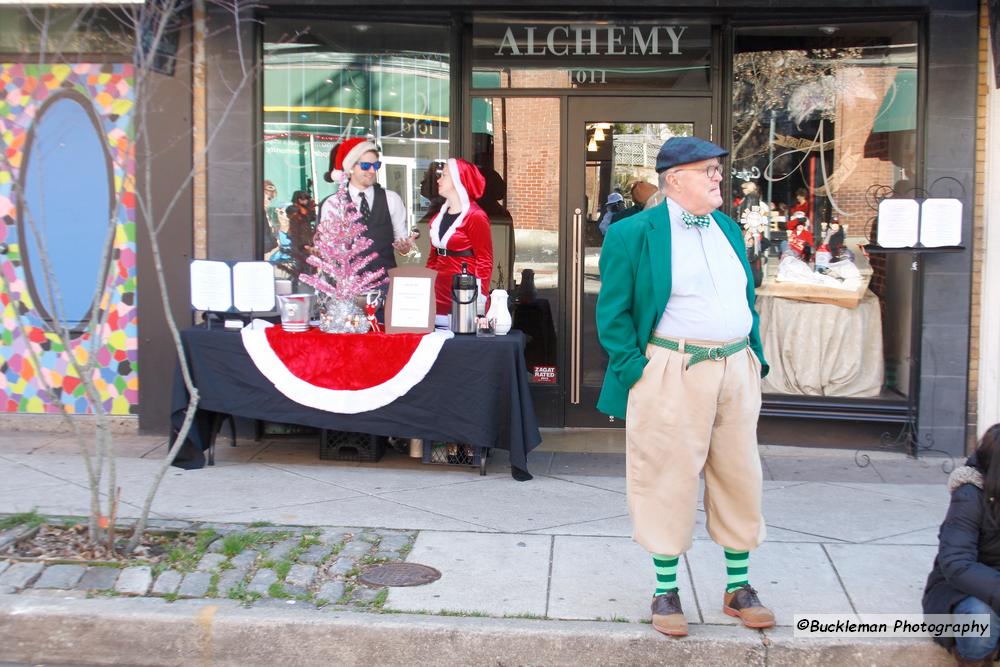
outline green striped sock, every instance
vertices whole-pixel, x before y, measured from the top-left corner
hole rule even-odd
[[[654,595],[660,595],[678,589],[676,582],[676,577],[679,560],[679,556],[673,556],[657,554],[652,554],[657,580],[657,587]]]
[[[724,548],[726,561],[727,579],[726,593],[731,592],[743,585],[748,584],[748,575],[749,555],[749,551],[736,551],[728,548]]]

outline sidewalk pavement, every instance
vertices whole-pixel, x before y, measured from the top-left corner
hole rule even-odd
[[[379,612],[346,599],[319,612],[310,604],[262,598],[245,609],[232,600],[83,599],[72,591],[31,589],[0,596],[0,620],[18,640],[0,648],[0,660],[115,662],[114,651],[127,649],[140,664],[173,664],[210,655],[212,664],[253,664],[272,661],[278,649],[302,664],[636,664],[748,662],[754,664],[952,664],[952,659],[928,639],[794,639],[791,625],[796,614],[919,613],[922,588],[936,551],[937,530],[948,505],[946,458],[911,459],[897,453],[867,452],[871,462],[860,468],[854,450],[762,446],[767,541],[751,555],[750,578],[764,602],[775,610],[779,626],[767,631],[748,630],[721,612],[725,570],[722,550],[708,538],[700,505],[694,547],[683,557],[677,579],[692,635],[682,640],[664,638],[649,627],[649,600],[656,583],[649,555],[629,538],[621,431],[549,432],[528,461],[534,480],[514,482],[503,452],[496,452],[484,477],[470,467],[433,466],[390,452],[378,465],[320,461],[314,438],[278,438],[229,447],[220,439],[215,468],[168,471],[153,506],[153,517],[178,525],[271,523],[280,526],[339,527],[359,544],[400,534],[411,540],[405,560],[438,568],[441,579],[425,586],[387,589]],[[89,496],[82,461],[68,435],[7,432],[0,435],[0,513],[35,510],[44,515],[85,515]],[[165,450],[164,438],[117,435],[122,518],[137,516],[147,482]]]

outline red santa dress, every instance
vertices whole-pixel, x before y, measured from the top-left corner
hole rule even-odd
[[[442,224],[449,206],[445,204],[431,222],[429,228],[430,250],[426,266],[438,272],[435,286],[436,310],[437,315],[446,315],[451,312],[453,276],[462,272],[462,263],[468,264],[468,271],[478,277],[481,295],[488,295],[492,271],[493,255],[492,240],[488,216],[474,201],[483,195],[486,180],[476,166],[462,159],[447,159],[449,174],[461,201],[461,210],[454,221],[442,232]]]

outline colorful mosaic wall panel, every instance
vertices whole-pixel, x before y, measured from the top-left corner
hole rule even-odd
[[[97,356],[93,379],[105,412],[118,415],[136,413],[138,406],[135,207],[135,156],[133,138],[134,93],[133,66],[126,64],[86,64],[64,65],[0,64],[0,227],[0,243],[7,244],[8,252],[0,257],[0,311],[3,323],[0,337],[0,412],[57,413],[60,402],[69,413],[93,413],[78,375],[70,361],[71,356],[81,368],[93,354]],[[110,210],[114,227],[107,267],[97,266],[97,274],[76,277],[56,267],[52,272],[71,290],[70,282],[78,279],[96,286],[98,275],[104,274],[103,293],[92,303],[107,319],[95,332],[85,327],[75,332],[65,350],[46,320],[48,309],[35,302],[48,293],[40,282],[37,260],[29,252],[29,239],[19,237],[25,234],[17,204],[19,187],[28,202],[31,192],[51,192],[51,188],[33,188],[23,184],[29,161],[39,159],[40,150],[31,151],[44,110],[69,97],[80,102],[97,125],[98,136],[106,145],[103,161],[110,160]],[[107,237],[108,229],[86,230]]]

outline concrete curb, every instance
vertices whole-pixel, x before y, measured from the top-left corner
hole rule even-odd
[[[317,611],[273,606],[246,609],[229,600],[193,600],[173,602],[148,598],[75,599],[0,594],[0,625],[3,637],[0,659],[19,662],[106,665],[204,665],[237,666],[291,664],[300,667],[339,665],[662,665],[896,665],[919,664],[923,667],[951,665],[954,660],[929,640],[897,639],[793,639],[790,627],[762,633],[730,626],[694,625],[690,636],[677,641],[659,635],[645,624],[360,613],[335,609]]]

